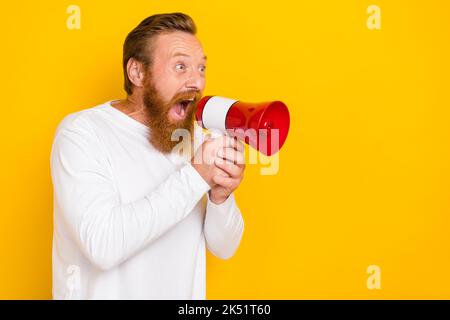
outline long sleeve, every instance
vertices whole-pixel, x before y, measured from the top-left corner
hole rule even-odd
[[[236,251],[240,243],[244,229],[244,223],[242,215],[236,203],[233,192],[224,202],[218,205],[210,201],[208,193],[207,197],[206,216],[205,215],[204,230],[205,236],[208,249],[217,257],[224,259],[228,259],[232,257]]]
[[[107,155],[95,133],[87,127],[79,126],[66,126],[56,132],[51,155],[51,170],[54,189],[55,205],[59,206],[60,217],[68,227],[80,249],[92,264],[103,270],[109,269],[121,263],[144,248],[188,215],[210,187],[189,163],[171,175],[153,191],[135,202],[122,204]]]

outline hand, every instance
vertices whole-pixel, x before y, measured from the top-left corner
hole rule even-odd
[[[217,151],[217,156],[214,162],[217,168],[221,169],[223,173],[216,174],[212,179],[215,184],[212,187],[209,194],[209,198],[213,203],[218,204],[223,203],[229,196],[240,184],[243,178],[245,168],[244,147],[237,139],[226,137],[235,141],[235,143],[231,143],[222,148]]]
[[[209,184],[211,188],[215,186],[216,182],[214,182],[213,178],[218,175],[226,176],[227,177],[229,176],[226,172],[216,165],[216,160],[218,156],[218,151],[237,147],[237,141],[234,139],[227,136],[221,136],[215,139],[207,138],[198,149],[195,154],[191,161],[192,166],[193,166],[205,181]]]

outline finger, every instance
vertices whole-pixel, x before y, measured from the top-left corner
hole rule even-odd
[[[216,166],[224,171],[231,177],[235,178],[239,178],[240,177],[242,172],[242,168],[237,165],[227,161],[223,161],[223,162],[217,160],[216,158],[215,164]]]
[[[228,145],[235,149],[236,150],[240,152],[244,152],[244,146],[243,144],[237,137],[233,136],[228,136],[228,138],[233,140],[233,142],[230,141]]]
[[[230,175],[224,170],[223,169],[216,166],[215,170],[214,168],[214,174],[212,175],[221,175],[226,177],[230,177]]]
[[[222,137],[222,141],[223,145],[221,145],[225,148],[232,148],[236,149],[237,147],[237,140],[233,137],[226,135]]]
[[[236,150],[237,149],[231,148],[222,148],[224,149],[220,149],[216,152],[218,157],[233,163],[241,165],[245,163],[245,159],[243,153]]]
[[[213,177],[213,182],[229,190],[234,190],[235,184],[236,184],[234,179],[229,177],[225,177],[220,175],[217,175]]]
[[[241,141],[236,138],[236,140],[237,150],[242,153],[244,152],[245,148],[244,149],[244,145]]]
[[[235,137],[234,137],[227,135],[222,135],[224,136],[217,137],[213,139],[217,143],[219,148],[221,147],[226,148],[232,148],[242,152],[244,151],[244,147],[242,143]]]

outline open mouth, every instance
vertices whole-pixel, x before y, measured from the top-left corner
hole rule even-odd
[[[177,121],[182,120],[186,117],[187,113],[187,110],[194,100],[194,98],[190,98],[192,99],[187,99],[181,100],[177,103],[170,109],[169,114],[172,119],[177,120]]]

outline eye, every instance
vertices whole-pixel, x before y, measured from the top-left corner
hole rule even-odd
[[[176,70],[182,71],[186,69],[186,66],[184,64],[180,63],[175,66]]]
[[[200,66],[199,69],[200,72],[204,73],[206,70],[206,66]]]

